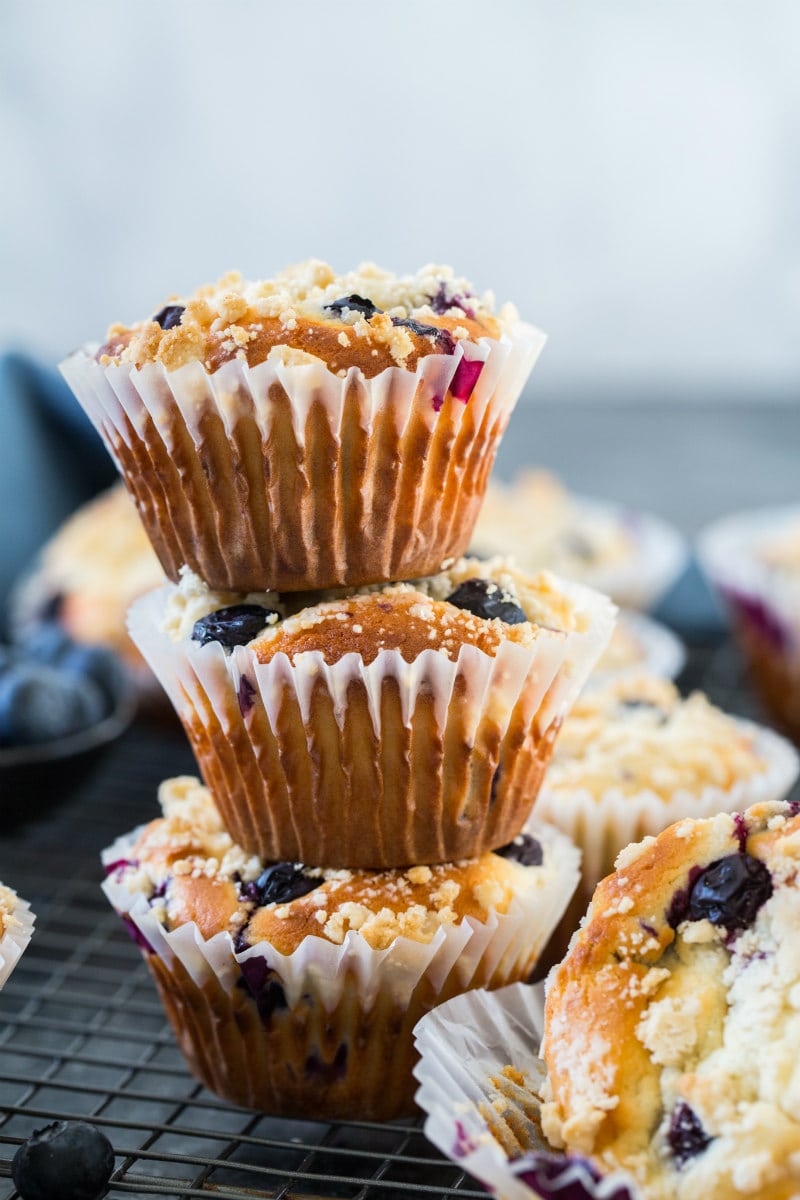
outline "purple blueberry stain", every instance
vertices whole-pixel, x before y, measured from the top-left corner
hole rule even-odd
[[[511,1165],[515,1177],[523,1181],[541,1198],[555,1197],[559,1200],[595,1200],[597,1192],[596,1186],[604,1178],[587,1160],[578,1157],[539,1153],[531,1153],[514,1160]],[[625,1184],[605,1193],[605,1200],[635,1200],[631,1191]],[[576,1178],[576,1169],[580,1171],[580,1177]]]
[[[180,325],[186,307],[178,304],[168,305],[161,309],[152,319],[156,323],[160,326],[162,330],[167,331]]]
[[[440,395],[435,394],[432,400],[432,405],[433,409],[436,413],[440,412],[443,406],[444,402],[444,397]]]
[[[121,914],[123,923],[133,941],[145,952],[151,954],[156,952],[148,940],[134,922],[131,917],[126,914]]]
[[[247,992],[255,1002],[260,1018],[265,1025],[269,1023],[274,1013],[288,1009],[288,1003],[285,992],[279,978],[274,970],[270,968],[265,958],[255,955],[239,963],[241,977],[236,984]]]
[[[736,812],[733,816],[735,835],[738,841],[740,852],[744,853],[746,850],[748,831],[747,824],[743,815]]]
[[[690,874],[688,890],[676,894],[667,916],[670,925],[676,927],[684,920],[709,920],[713,925],[723,927],[731,934],[751,926],[759,910],[772,894],[773,888],[770,872],[763,862],[746,853],[737,853],[717,860],[705,868],[693,868]]]
[[[466,404],[469,400],[476,385],[483,368],[483,362],[479,360],[468,360],[462,357],[454,373],[449,389],[454,398]]]
[[[477,1149],[479,1144],[478,1140],[469,1133],[461,1121],[455,1120],[456,1134],[456,1139],[452,1147],[451,1153],[452,1157],[460,1159],[466,1157],[471,1154]]]
[[[335,1082],[344,1078],[347,1072],[348,1054],[348,1046],[343,1043],[338,1047],[334,1058],[328,1062],[319,1057],[315,1052],[309,1055],[304,1065],[305,1075],[327,1084]]]
[[[245,719],[253,709],[255,700],[256,690],[253,684],[247,676],[243,674],[240,679],[237,691],[237,698],[240,711]]]
[[[125,871],[130,868],[138,868],[140,864],[139,860],[133,859],[121,858],[107,863],[104,867],[104,876],[107,878],[112,875],[116,875],[115,882],[120,882]]]
[[[494,805],[496,801],[499,787],[502,776],[502,769],[501,765],[498,765],[493,774],[490,790],[489,803],[490,807]]]
[[[280,614],[275,610],[257,604],[239,604],[225,607],[210,613],[195,622],[192,630],[191,639],[201,645],[205,645],[211,642],[218,642],[226,649],[230,650],[237,646],[246,645],[257,637],[260,632],[270,623],[272,617],[280,619]]]
[[[734,612],[746,623],[752,626],[777,650],[782,650],[788,647],[790,640],[787,632],[774,614],[759,598],[733,590],[726,590],[725,595]]]
[[[512,842],[494,851],[497,855],[512,861],[516,861],[525,867],[532,867],[541,866],[543,861],[543,852],[541,844],[537,839],[526,833],[521,833]]]
[[[640,919],[639,922],[640,927],[646,934],[654,939],[658,939],[658,931],[654,926]]]
[[[457,309],[470,319],[475,319],[475,310],[464,302],[471,297],[458,294],[448,295],[445,282],[441,281],[435,294],[430,298],[432,310],[438,315],[444,315],[453,309]]]
[[[703,1152],[713,1139],[705,1131],[697,1115],[688,1104],[680,1100],[673,1110],[667,1135],[668,1146],[679,1169],[693,1158]]]

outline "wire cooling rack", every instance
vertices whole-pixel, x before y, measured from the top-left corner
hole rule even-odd
[[[108,1197],[246,1197],[341,1198],[345,1200],[407,1200],[411,1197],[483,1197],[482,1190],[427,1143],[418,1120],[382,1125],[359,1122],[324,1123],[277,1120],[223,1103],[191,1079],[169,1029],[145,965],[99,889],[99,851],[119,834],[156,815],[155,789],[162,778],[196,770],[179,729],[136,726],[112,750],[87,787],[1,840],[0,874],[31,902],[38,918],[34,939],[0,995],[0,1200],[16,1198],[9,1167],[18,1144],[53,1119],[85,1117],[104,1130],[117,1154]],[[717,649],[694,649],[682,681],[683,690],[700,685],[728,711],[762,718],[742,681],[735,652],[727,644]]]

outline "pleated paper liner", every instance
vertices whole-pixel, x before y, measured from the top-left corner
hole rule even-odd
[[[310,934],[291,955],[282,955],[265,941],[237,954],[227,931],[206,940],[193,922],[166,933],[141,893],[131,893],[111,870],[103,886],[107,897],[135,937],[152,972],[177,1039],[193,1074],[206,1086],[232,1102],[274,1114],[312,1119],[388,1119],[413,1112],[415,1050],[411,1031],[422,1015],[441,1001],[473,987],[497,987],[529,976],[578,879],[578,853],[557,831],[545,828],[534,832],[558,867],[541,887],[515,896],[506,914],[492,910],[484,923],[468,917],[457,924],[440,927],[429,944],[398,936],[385,950],[374,950],[356,930],[348,932],[341,946]],[[131,857],[136,831],[103,852],[108,866]]]
[[[330,666],[320,652],[304,652],[291,662],[284,653],[261,665],[251,649],[237,646],[228,656],[218,643],[175,642],[160,629],[169,588],[152,593],[132,606],[129,626],[132,637],[167,692],[187,732],[201,772],[236,843],[269,860],[301,861],[309,865],[380,868],[449,861],[475,856],[511,841],[529,816],[560,724],[610,636],[615,610],[608,600],[578,585],[562,583],[561,588],[574,603],[583,628],[567,633],[544,629],[530,648],[506,640],[493,657],[470,645],[463,646],[455,660],[428,649],[409,664],[398,650],[383,651],[369,664],[352,652]]]
[[[0,989],[4,985],[30,941],[33,933],[35,917],[27,901],[20,898],[12,889],[4,888],[0,884],[0,892],[13,897],[13,906],[9,913],[4,913],[0,919],[3,931],[0,937]]]
[[[414,1069],[419,1085],[415,1101],[426,1113],[425,1134],[441,1152],[477,1179],[501,1200],[639,1200],[633,1181],[620,1171],[601,1178],[589,1161],[552,1150],[541,1132],[538,1092],[544,1077],[544,1065],[537,1056],[543,1029],[544,989],[520,983],[493,992],[475,991],[455,997],[425,1016],[413,1031],[420,1060]]]
[[[520,323],[511,335],[459,344],[454,355],[432,354],[421,359],[415,372],[392,366],[369,380],[355,367],[342,379],[322,364],[287,365],[275,359],[252,368],[233,360],[209,375],[197,361],[169,373],[161,364],[101,366],[89,348],[76,352],[61,365],[62,372],[104,440],[137,504],[142,520],[167,575],[174,581],[185,563],[214,589],[299,591],[417,577],[434,573],[447,558],[460,555],[467,548],[498,446],[512,410],[545,340],[540,330]]]

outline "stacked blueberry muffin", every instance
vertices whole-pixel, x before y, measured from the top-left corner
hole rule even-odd
[[[247,283],[235,275],[164,306],[148,322],[112,328],[104,345],[78,352],[62,368],[118,464],[170,583],[133,605],[130,634],[167,691],[192,743],[203,779],[170,780],[160,789],[164,815],[106,852],[106,893],[143,949],[188,1062],[200,1079],[225,1097],[275,1113],[389,1118],[412,1106],[412,1026],[434,1003],[474,986],[494,987],[527,977],[578,880],[578,853],[560,832],[526,825],[561,722],[610,636],[615,610],[604,597],[544,574],[526,577],[505,560],[464,559],[500,436],[544,338],[442,267],[399,279],[368,265],[339,278],[324,264],[311,261],[267,282]]]

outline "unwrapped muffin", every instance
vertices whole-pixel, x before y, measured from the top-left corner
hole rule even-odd
[[[598,886],[586,921],[566,959],[549,979],[542,1053],[548,1072],[541,1126],[552,1144],[589,1159],[602,1171],[624,1168],[635,1178],[643,1200],[729,1200],[733,1197],[788,1200],[800,1194],[800,1074],[796,1056],[800,1037],[800,957],[798,953],[800,822],[797,805],[759,804],[743,814],[677,822],[658,837],[627,848],[618,858],[617,871]]]
[[[555,830],[532,829],[501,852],[470,861],[380,873],[308,868],[296,863],[267,863],[232,842],[207,791],[194,780],[183,777],[161,785],[164,816],[116,843],[104,853],[106,894],[142,948],[190,1068],[204,1084],[231,1101],[277,1114],[311,1118],[387,1119],[413,1111],[413,1026],[422,1014],[445,998],[474,987],[496,987],[528,976],[578,877],[577,851]]]
[[[615,609],[605,598],[577,585],[563,585],[552,576],[526,577],[503,559],[484,563],[465,558],[433,577],[299,606],[308,596],[211,592],[193,575],[136,603],[131,614],[130,633],[170,697],[186,729],[202,773],[236,842],[264,857],[352,867],[390,867],[470,857],[508,842],[518,833],[529,814],[559,726],[610,635]]]
[[[20,898],[12,889],[0,884],[0,989],[4,985],[30,940],[33,932],[34,916],[27,901]]]
[[[81,350],[62,364],[62,371],[98,429],[122,473],[167,575],[174,581],[185,564],[214,588],[244,591],[269,587],[284,591],[357,584],[424,575],[467,548],[500,437],[545,338],[538,330],[521,323],[510,305],[495,314],[492,295],[479,296],[447,267],[428,266],[413,276],[396,277],[368,264],[339,277],[324,263],[310,261],[265,282],[246,282],[234,273],[186,298],[175,298],[151,318],[129,327],[113,326],[104,345]]]
[[[795,741],[800,741],[800,507],[795,505],[782,508],[759,510],[727,517],[708,527],[701,536],[698,545],[698,557],[705,572],[725,603],[735,636],[744,654],[750,674],[767,709]]]
[[[698,691],[684,700],[671,682],[646,675],[625,676],[597,689],[582,694],[564,724],[537,803],[537,818],[555,824],[582,849],[582,883],[557,937],[562,954],[599,881],[612,870],[618,854],[630,843],[657,834],[682,817],[709,817],[723,811],[737,811],[759,801],[782,800],[798,776],[798,756],[790,744],[769,729],[724,713]]]

